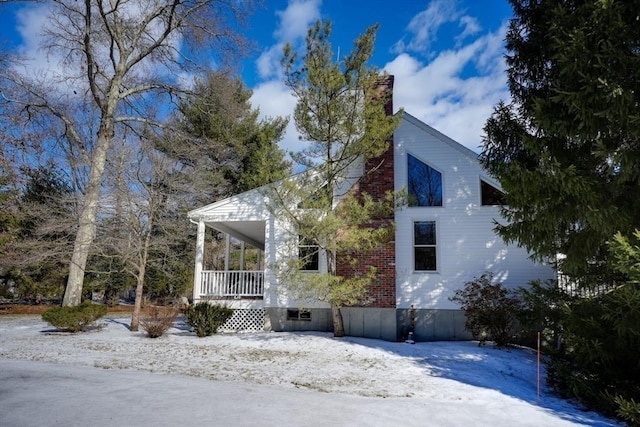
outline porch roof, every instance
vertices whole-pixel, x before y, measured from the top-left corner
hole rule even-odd
[[[265,243],[265,223],[269,216],[264,201],[264,197],[259,188],[247,191],[190,211],[187,216],[192,222],[201,221],[207,226],[228,234],[233,237],[260,249],[264,251]]]
[[[250,244],[255,247],[261,250],[265,250],[265,221],[240,221],[212,222],[204,221],[206,225],[211,227],[219,231],[226,233],[235,238]]]

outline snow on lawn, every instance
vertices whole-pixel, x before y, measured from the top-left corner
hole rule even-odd
[[[284,403],[293,391],[308,401],[339,399],[341,405],[355,405],[350,410],[380,405],[384,410],[385,422],[371,409],[357,416],[358,425],[389,425],[389,420],[397,420],[398,425],[438,425],[445,418],[448,425],[468,424],[471,419],[475,425],[616,425],[611,421],[554,396],[543,385],[541,395],[537,395],[537,377],[536,354],[528,349],[501,350],[471,342],[430,342],[410,344],[351,337],[337,339],[326,333],[266,333],[223,334],[199,339],[179,320],[164,338],[149,339],[141,332],[133,333],[128,330],[129,318],[117,317],[101,320],[102,328],[79,334],[57,333],[36,316],[0,316],[0,369],[18,369],[21,365],[11,365],[10,360],[56,363],[37,368],[46,373],[46,366],[71,372],[76,369],[86,373],[83,367],[156,373],[153,381],[163,381],[168,389],[191,378],[194,386],[204,379],[229,386],[226,382],[241,383],[243,387],[268,387],[271,410],[278,409],[284,422],[297,415]],[[117,387],[120,377],[114,374],[101,388]],[[318,414],[313,420],[320,424],[336,414]],[[151,414],[145,417],[145,425],[169,425],[154,422]],[[270,425],[253,419],[253,425]]]

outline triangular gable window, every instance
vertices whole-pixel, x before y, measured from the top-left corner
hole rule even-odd
[[[407,155],[408,175],[408,205],[412,207],[421,206],[442,206],[442,174],[436,170],[409,154]]]
[[[481,205],[485,206],[506,205],[504,192],[503,192],[492,185],[481,179],[480,181],[481,185]]]

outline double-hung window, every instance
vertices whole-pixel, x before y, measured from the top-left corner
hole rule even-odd
[[[299,235],[298,254],[300,262],[301,270],[306,271],[319,271],[319,246],[315,244],[312,241]]]
[[[437,249],[436,226],[436,221],[414,221],[413,226],[414,265],[414,271],[437,271]]]

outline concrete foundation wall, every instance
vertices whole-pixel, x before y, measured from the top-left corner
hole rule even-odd
[[[345,331],[348,336],[364,337],[392,341],[401,341],[406,339],[409,331],[414,330],[414,341],[431,341],[468,340],[472,339],[471,334],[464,329],[465,317],[463,310],[420,309],[418,310],[404,309],[374,308],[342,308]],[[287,308],[265,308],[265,329],[280,332],[305,331],[318,331],[329,332],[333,331],[333,327],[330,309],[311,309],[311,320],[287,320]]]
[[[396,309],[392,308],[342,308],[343,320],[346,334],[350,336],[362,337],[380,339],[388,341],[398,341],[396,322]]]
[[[472,336],[465,328],[465,316],[464,311],[451,309],[397,309],[397,320],[399,335],[399,339],[404,340],[407,336],[409,331],[413,330],[415,341],[440,341],[463,340],[471,340]]]

